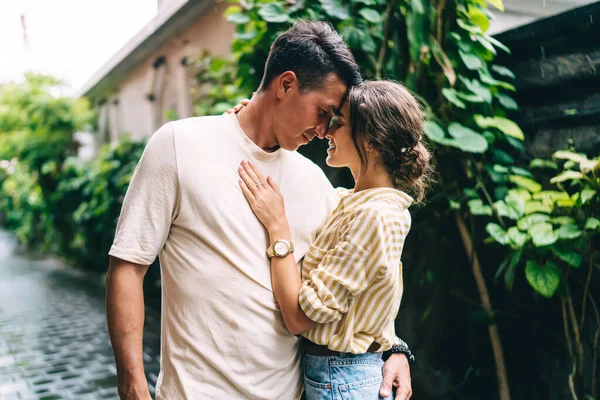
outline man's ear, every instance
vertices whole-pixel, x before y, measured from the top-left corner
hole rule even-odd
[[[296,74],[292,71],[286,71],[280,75],[277,79],[277,94],[278,98],[282,100],[289,92],[295,90],[297,91],[298,87],[298,82]]]

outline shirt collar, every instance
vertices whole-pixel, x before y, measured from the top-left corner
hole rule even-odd
[[[341,198],[340,203],[345,213],[352,210],[357,206],[367,201],[390,200],[397,204],[401,210],[407,209],[414,202],[413,198],[404,192],[393,188],[385,187],[380,187],[376,188],[366,189],[354,194],[354,190],[349,190],[347,194]]]

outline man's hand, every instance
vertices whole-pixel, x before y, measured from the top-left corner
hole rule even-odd
[[[397,387],[395,400],[407,400],[411,398],[412,392],[410,369],[407,357],[403,354],[392,354],[385,363],[383,369],[383,382],[380,391],[381,397],[386,398],[390,396],[394,387]]]

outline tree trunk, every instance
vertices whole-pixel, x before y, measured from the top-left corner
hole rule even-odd
[[[478,257],[474,249],[473,241],[470,233],[466,226],[464,219],[458,212],[456,218],[457,225],[468,256],[472,266],[473,273],[477,286],[483,308],[490,317],[493,317],[493,311],[491,303],[484,278],[482,274]],[[510,400],[510,395],[502,347],[499,334],[496,323],[488,325],[489,336],[492,346],[496,367],[499,395],[500,400]]]

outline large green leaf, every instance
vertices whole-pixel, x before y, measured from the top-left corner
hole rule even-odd
[[[461,92],[456,91],[456,95],[459,97],[463,100],[473,103],[480,103],[485,102],[485,99],[476,94],[468,94]]]
[[[592,217],[587,219],[584,228],[586,230],[598,230],[600,227],[600,220]]]
[[[501,105],[510,110],[518,110],[519,108],[517,103],[512,97],[499,93],[498,93],[494,95],[497,98]]]
[[[508,192],[508,197],[513,198],[518,198],[523,200],[524,202],[532,198],[531,193],[527,190],[523,188],[519,187],[511,189]]]
[[[486,151],[488,147],[488,143],[484,137],[478,134],[472,136],[464,136],[457,139],[447,139],[444,144],[461,149],[462,151],[474,153],[482,153]]]
[[[360,15],[366,20],[372,23],[376,24],[381,22],[382,18],[380,14],[376,10],[369,8],[364,8],[359,11]]]
[[[580,267],[582,260],[582,256],[580,253],[568,250],[562,246],[553,246],[552,250],[556,255],[560,259],[570,265],[576,268]]]
[[[546,214],[535,213],[533,214],[529,214],[518,220],[517,225],[519,229],[524,231],[529,229],[532,226],[536,224],[541,222],[545,222],[549,220],[550,216]]]
[[[541,222],[531,226],[528,230],[528,232],[531,237],[533,242],[536,247],[547,246],[555,243],[558,239],[557,233],[553,229],[552,225],[547,222]]]
[[[459,50],[459,54],[465,65],[468,69],[472,70],[476,70],[482,68],[483,65],[481,59],[476,55],[472,53],[468,53],[464,52],[461,50]]]
[[[596,190],[588,189],[583,189],[581,193],[581,200],[582,204],[586,204],[589,201],[594,198],[596,194]]]
[[[539,192],[542,188],[541,184],[530,178],[518,175],[510,175],[509,180],[519,186],[533,193]]]
[[[581,236],[582,232],[575,224],[563,224],[565,225],[561,225],[557,232],[559,239],[573,239],[577,238]]]
[[[485,35],[486,39],[487,39],[498,48],[499,48],[505,51],[506,53],[511,54],[511,52],[509,48],[499,41],[491,36],[487,35]]]
[[[280,23],[288,21],[288,15],[280,4],[276,3],[268,3],[262,5],[258,13],[265,21],[275,23]],[[327,1],[336,1],[334,0],[324,0]]]
[[[434,142],[443,143],[445,136],[443,129],[436,122],[428,120],[424,124],[424,132],[427,137]]]
[[[493,170],[498,173],[502,173],[503,174],[508,173],[509,169],[508,167],[498,164],[494,164],[493,166]]]
[[[530,168],[543,168],[558,169],[558,166],[554,161],[536,158],[531,161],[529,165]]]
[[[526,242],[528,238],[528,237],[527,233],[524,233],[520,231],[517,227],[513,226],[509,228],[507,232],[508,236],[513,244],[517,247],[523,247],[523,246]]]
[[[442,91],[443,96],[453,104],[458,107],[464,109],[466,109],[466,105],[458,98],[455,89],[443,88]]]
[[[568,170],[570,171],[565,171],[558,175],[554,177],[550,180],[550,183],[558,183],[563,182],[569,180],[580,180],[584,178],[585,177],[581,172],[573,171]]]
[[[453,122],[449,124],[448,128],[448,132],[454,139],[460,138],[465,136],[469,136],[476,135],[477,133],[469,128],[464,126],[459,123],[455,122]]]
[[[570,199],[570,197],[568,193],[563,191],[547,190],[543,191],[541,191],[536,193],[533,195],[533,199],[538,200],[550,201],[552,202],[563,199]]]
[[[492,99],[492,94],[490,90],[484,86],[476,79],[470,80],[460,76],[459,78],[465,85],[469,90],[485,100],[486,102],[491,103]]]
[[[493,127],[501,131],[508,136],[510,136],[520,140],[524,140],[524,136],[522,131],[516,123],[511,120],[501,117],[485,117],[479,114],[474,116],[476,124],[483,128]]]
[[[486,215],[490,216],[494,213],[493,212],[492,208],[488,205],[484,205],[481,199],[473,199],[468,202],[468,206],[470,210],[470,212],[474,215]]]
[[[464,151],[477,153],[481,153],[486,151],[488,147],[488,143],[482,135],[458,123],[451,123],[448,127],[448,133],[455,139],[447,143]]]
[[[467,31],[473,33],[482,33],[481,28],[478,26],[473,25],[466,22],[461,19],[457,19],[456,21],[458,25],[458,26]]]
[[[492,153],[494,161],[505,165],[511,165],[515,163],[514,159],[510,154],[503,150],[498,147],[494,147],[493,149],[492,147]]]
[[[545,213],[550,214],[554,210],[553,206],[551,202],[533,200],[529,200],[525,202],[525,214],[540,213]]]
[[[489,28],[490,22],[487,16],[478,8],[474,6],[469,5],[468,10],[468,15],[471,21],[472,22],[479,26],[481,30],[485,33]]]
[[[524,215],[525,204],[525,200],[521,198],[517,197],[507,197],[505,200],[506,204],[516,210],[518,215],[518,219]]]
[[[492,70],[493,70],[497,73],[503,76],[506,76],[514,79],[515,77],[514,73],[509,69],[506,67],[498,65],[492,65]]]
[[[488,54],[480,54],[485,60],[489,60],[493,59],[494,56],[498,54],[495,48],[485,37],[478,35],[474,38],[490,53]],[[480,53],[479,50],[478,53]]]
[[[516,207],[514,200],[512,203],[508,203],[502,200],[499,200],[493,204],[494,207],[499,216],[507,217],[513,220],[518,220],[523,214],[517,205]]]
[[[486,230],[491,236],[495,241],[503,245],[506,245],[510,243],[510,239],[507,233],[500,225],[493,223],[488,223],[486,226]]]
[[[559,199],[555,201],[556,206],[566,208],[571,208],[575,206],[579,197],[579,192],[577,192],[573,194],[573,196],[567,199]]]
[[[600,169],[600,158],[596,158],[598,159],[586,160],[581,162],[580,165],[580,169],[582,173],[586,174],[592,171]]]
[[[532,260],[527,262],[525,270],[527,280],[535,291],[548,298],[551,298],[558,287],[560,283],[561,279],[559,268],[553,263],[549,261],[543,266]]]
[[[326,13],[330,16],[341,20],[345,20],[350,18],[350,14],[347,6],[343,5],[340,0],[320,0],[322,6]]]
[[[584,154],[567,151],[562,150],[564,151],[557,151],[551,155],[555,158],[569,160],[579,163],[587,161],[588,159]]]
[[[482,69],[478,70],[478,71],[480,79],[482,82],[488,84],[488,85],[497,86],[514,92],[516,90],[515,86],[507,82],[501,81],[494,78]]]
[[[511,171],[516,174],[519,175],[531,178],[533,178],[533,174],[528,170],[523,168],[513,166],[512,168],[511,166]]]

